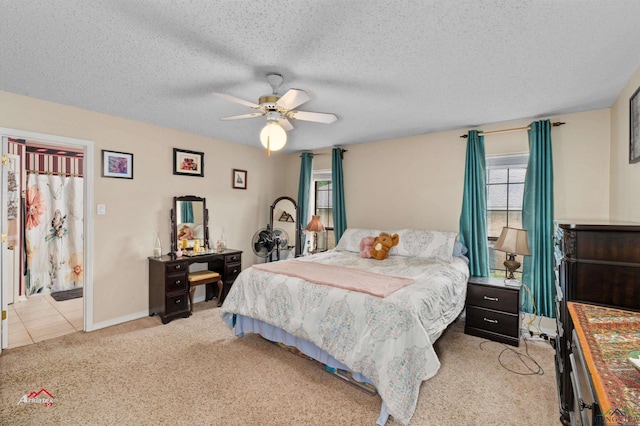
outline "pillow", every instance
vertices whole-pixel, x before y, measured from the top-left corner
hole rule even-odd
[[[380,230],[367,229],[353,228],[348,228],[343,234],[335,248],[336,251],[360,252],[360,241],[364,238],[370,236],[376,236],[380,234]]]
[[[203,224],[199,224],[194,227],[194,234],[195,234],[194,238],[197,239],[203,240],[204,238],[204,228]]]
[[[467,252],[468,254],[468,250],[467,248],[461,241],[457,240],[456,240],[454,245],[453,256],[456,257],[466,257]]]
[[[429,230],[407,229],[403,229],[397,232],[400,238],[399,244],[391,250],[390,255],[417,257],[426,258],[434,258],[449,263],[452,261],[455,242],[458,233],[454,232]]]
[[[457,257],[462,259],[468,266],[470,262],[469,259],[466,255],[468,252],[467,248],[461,241],[457,240],[456,239],[454,246],[453,257]]]

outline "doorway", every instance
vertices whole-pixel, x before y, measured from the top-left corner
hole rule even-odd
[[[8,167],[3,166],[2,181],[2,207],[3,211],[2,232],[8,242],[3,241],[1,265],[2,287],[0,298],[4,319],[0,328],[1,348],[14,347],[19,343],[31,343],[24,338],[29,336],[32,343],[37,341],[79,330],[91,331],[93,327],[92,256],[93,238],[92,197],[94,161],[93,141],[1,128],[3,159],[18,156],[23,168],[21,182],[21,212],[26,210],[26,171],[31,169],[30,188],[36,179],[44,177],[43,187],[53,198],[57,197],[71,175],[84,175],[80,181],[76,181],[78,197],[82,199],[81,204],[76,209],[75,216],[81,216],[75,237],[78,247],[75,251],[81,254],[73,257],[56,248],[54,255],[48,255],[47,259],[59,256],[58,263],[66,268],[64,272],[57,266],[49,268],[48,276],[41,276],[36,279],[24,275],[28,261],[33,260],[33,254],[28,251],[27,220],[20,219],[18,228],[7,219],[16,215],[7,215],[9,207],[15,204],[15,194],[11,193]],[[49,244],[61,243],[56,237],[69,237],[68,226],[64,226],[64,220],[72,219],[73,211],[68,217],[52,208],[50,214],[39,219],[46,221],[47,232],[43,236]],[[72,282],[74,287],[82,283],[81,295],[61,300],[52,299],[51,290],[58,296],[66,289],[64,282]],[[16,149],[16,140],[23,141],[21,149]],[[74,156],[83,158],[80,162],[72,160]],[[47,181],[47,175],[59,180]],[[20,336],[18,340],[12,338],[10,343],[10,336]],[[36,329],[29,330],[35,323]]]

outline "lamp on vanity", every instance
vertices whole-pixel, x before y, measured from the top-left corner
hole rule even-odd
[[[530,256],[530,253],[527,241],[527,231],[520,229],[504,227],[500,236],[494,246],[494,250],[502,251],[507,253],[508,258],[504,261],[504,265],[509,273],[507,278],[505,280],[505,284],[518,286],[520,283],[514,276],[514,271],[518,269],[522,264],[515,259],[516,255]]]
[[[314,248],[312,253],[317,253],[317,232],[325,232],[325,226],[321,223],[319,215],[313,215],[311,220],[305,228],[305,231],[314,232]]]

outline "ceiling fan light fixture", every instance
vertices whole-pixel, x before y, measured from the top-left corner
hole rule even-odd
[[[329,124],[335,122],[338,118],[335,114],[318,112],[302,111],[294,109],[311,100],[307,92],[300,89],[290,88],[281,97],[278,93],[278,89],[283,83],[283,76],[274,72],[267,74],[267,80],[272,88],[272,93],[260,97],[257,104],[223,93],[214,92],[213,95],[251,108],[260,112],[225,117],[221,120],[232,120],[245,119],[266,116],[267,122],[260,134],[260,141],[266,149],[266,154],[270,157],[270,152],[281,150],[286,145],[287,139],[286,132],[294,129],[291,120],[298,120]]]
[[[260,133],[260,140],[263,146],[269,151],[276,151],[281,150],[285,146],[287,139],[286,131],[281,127],[277,121],[272,121],[270,119]]]

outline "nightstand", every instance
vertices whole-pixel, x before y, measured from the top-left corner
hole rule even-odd
[[[471,276],[468,281],[466,304],[466,316],[465,333],[471,335],[509,344],[515,346],[519,346],[520,336],[520,287],[505,286],[504,279],[488,277],[477,277]]]

